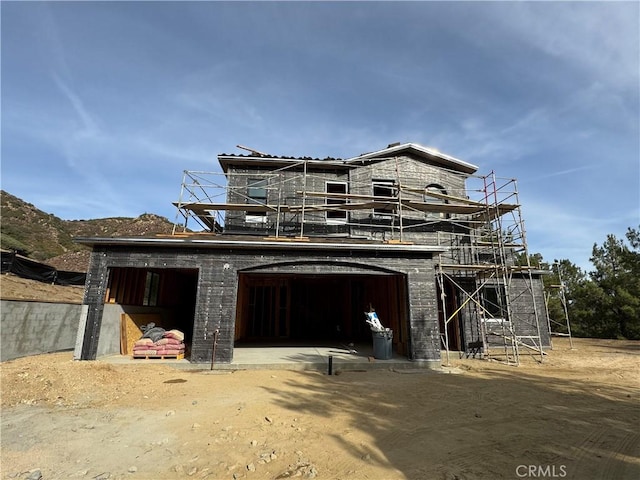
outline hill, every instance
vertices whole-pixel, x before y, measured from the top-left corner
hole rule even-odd
[[[104,237],[135,236],[172,233],[173,225],[167,218],[152,214],[146,213],[136,218],[118,217],[84,220],[64,220],[43,211],[8,192],[0,191],[1,199],[0,213],[2,220],[0,235],[0,247],[7,250],[15,250],[20,254],[62,270],[84,272],[88,269],[89,253],[87,247],[74,243],[73,237]]]

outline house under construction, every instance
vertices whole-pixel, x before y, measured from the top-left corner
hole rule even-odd
[[[517,364],[524,352],[542,358],[550,340],[541,273],[530,265],[516,180],[499,178],[493,173],[478,175],[476,166],[424,146],[406,143],[347,159],[294,158],[275,156],[243,147],[247,154],[219,154],[220,172],[185,171],[177,207],[176,226],[171,236],[76,239],[93,248],[85,295],[86,313],[81,321],[80,358],[89,360],[108,353],[127,353],[127,321],[153,318],[158,324],[184,331],[188,358],[193,362],[232,362],[235,345],[318,344],[371,342],[371,334],[363,313],[374,307],[384,325],[394,330],[393,352],[429,366],[438,364],[453,351]]]

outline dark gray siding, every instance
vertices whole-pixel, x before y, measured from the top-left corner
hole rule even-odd
[[[95,359],[101,328],[101,320],[110,267],[157,268],[178,268],[197,269],[199,273],[191,351],[191,362],[211,362],[214,331],[220,331],[215,354],[215,362],[227,363],[232,361],[239,272],[285,264],[300,264],[298,271],[304,272],[304,264],[322,263],[325,267],[324,272],[383,273],[397,273],[406,275],[408,285],[409,317],[409,355],[410,359],[438,361],[440,356],[433,260],[430,253],[400,252],[375,253],[344,250],[336,251],[296,251],[292,249],[275,251],[262,251],[258,249],[230,249],[135,247],[130,248],[95,246],[92,255],[85,296],[88,312],[81,359]]]
[[[396,159],[384,160],[358,167],[350,172],[351,193],[363,195],[373,195],[373,180],[399,180],[401,184],[422,191],[429,185],[436,184],[444,188],[449,195],[465,196],[465,181],[467,177],[457,172],[452,172],[410,157],[403,156]],[[404,210],[403,215],[403,240],[421,244],[437,244],[437,231],[444,228],[438,214]],[[358,210],[351,213],[351,221],[362,226],[353,226],[350,231],[354,237],[362,237],[382,240],[399,239],[398,220],[395,220],[395,232],[390,231],[392,219],[387,216],[375,214],[373,210]],[[412,192],[403,192],[403,198],[409,200],[424,201],[425,197],[422,193]],[[371,224],[379,226],[371,228]]]
[[[347,183],[348,193],[369,196],[373,195],[373,180],[399,180],[403,184],[421,191],[430,185],[440,185],[448,194],[464,197],[466,176],[429,163],[422,159],[401,156],[395,159],[368,162],[364,165],[354,165],[349,171],[343,167],[334,169],[309,166],[305,180],[303,167],[299,165],[282,170],[270,169],[264,166],[229,166],[228,176],[229,188],[227,203],[248,204],[247,193],[250,179],[263,178],[267,181],[267,203],[273,205],[302,206],[302,190],[309,192],[325,192],[327,181]],[[391,217],[375,214],[373,210],[353,210],[348,212],[350,227],[326,221],[326,211],[313,211],[312,206],[324,204],[327,199],[319,197],[307,197],[305,216],[304,233],[310,235],[342,235],[360,238],[387,240],[399,238],[398,219],[395,218],[393,231]],[[247,213],[243,211],[227,211],[225,219],[225,231],[229,233],[258,233],[266,235],[274,235],[279,221],[280,235],[296,235],[301,232],[301,213],[281,213],[279,219],[276,211],[268,212],[264,222],[247,222]],[[403,240],[421,244],[437,244],[437,231],[446,231],[452,228],[449,219],[442,218],[437,214],[404,210],[403,215]],[[424,194],[417,192],[403,192],[403,198],[424,201]]]
[[[254,167],[250,169],[230,166],[229,171],[229,190],[227,203],[248,203],[247,195],[248,183],[253,179],[266,179],[267,205],[302,206],[303,200],[302,191],[315,192],[325,192],[327,181],[348,183],[348,174],[344,169],[336,170],[314,168],[307,171],[306,183],[303,166],[298,166],[275,172],[265,167]],[[289,235],[299,235],[301,227],[301,214],[296,212],[281,212],[279,220],[277,211],[268,212],[264,222],[248,221],[246,211],[230,211],[226,213],[225,229],[226,233],[258,233],[268,235],[274,235],[279,222],[280,234]],[[348,233],[345,225],[332,225],[327,223],[325,211],[314,211],[310,208],[305,213],[304,233],[320,235]],[[320,197],[308,197],[305,202],[306,206],[311,207],[325,203],[325,199]]]
[[[547,319],[544,298],[544,289],[541,275],[533,275],[531,280],[527,275],[518,274],[512,277],[509,289],[509,295],[512,314],[511,319],[515,334],[519,336],[538,336],[538,324],[536,320],[536,311],[540,329],[540,342],[545,347],[550,347],[550,338],[547,326]],[[478,316],[478,310],[472,301],[460,311],[463,327],[463,340],[465,344],[482,340]],[[470,277],[456,279],[456,283],[462,287],[467,294],[460,292],[459,302],[461,303],[477,289],[476,279]],[[534,344],[532,340],[523,339],[522,341],[530,345]],[[495,337],[490,338],[502,344],[502,340]],[[496,285],[498,282],[490,281],[486,285]]]
[[[514,318],[514,325],[515,331],[518,336],[536,336],[540,335],[540,340],[543,346],[550,346],[550,340],[546,318],[546,310],[544,298],[544,286],[540,275],[534,275],[531,280],[526,274],[516,276],[512,278],[510,289],[511,304]],[[522,341],[530,345],[534,344],[531,340],[523,339]],[[537,313],[540,330],[538,331],[536,320],[536,311]]]

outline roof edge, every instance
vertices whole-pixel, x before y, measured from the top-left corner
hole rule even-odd
[[[403,143],[405,144],[394,145],[380,150],[359,155],[345,160],[345,163],[352,163],[358,161],[378,158],[383,156],[392,155],[405,151],[411,151],[422,156],[436,157],[442,160],[446,163],[454,165],[460,170],[466,173],[475,173],[480,167],[443,153],[435,149],[414,143]]]
[[[185,238],[114,237],[76,237],[73,242],[89,246],[143,246],[147,247],[158,246],[182,247],[219,248],[259,249],[284,250],[298,249],[307,250],[346,250],[369,251],[397,251],[431,253],[440,253],[446,251],[446,248],[428,245],[402,244],[395,243],[389,244],[382,243],[378,244],[338,243],[324,243],[305,241],[285,241],[263,240],[259,241],[251,240],[232,240]]]
[[[224,154],[219,154],[217,157],[219,163],[225,172],[229,164],[251,164],[261,166],[278,165],[283,167],[286,166],[305,165],[316,168],[326,168],[345,169],[354,168],[346,164],[344,160],[335,158],[328,158],[324,159],[314,158],[297,158],[287,157],[265,156],[255,156]]]

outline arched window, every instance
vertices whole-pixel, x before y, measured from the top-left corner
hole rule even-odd
[[[449,203],[448,199],[442,197],[442,195],[447,195],[446,189],[440,185],[436,184],[430,184],[425,187],[424,200],[425,203],[437,205],[445,204]],[[429,219],[440,219],[449,218],[449,215],[444,212],[434,211],[427,211],[425,216]]]

